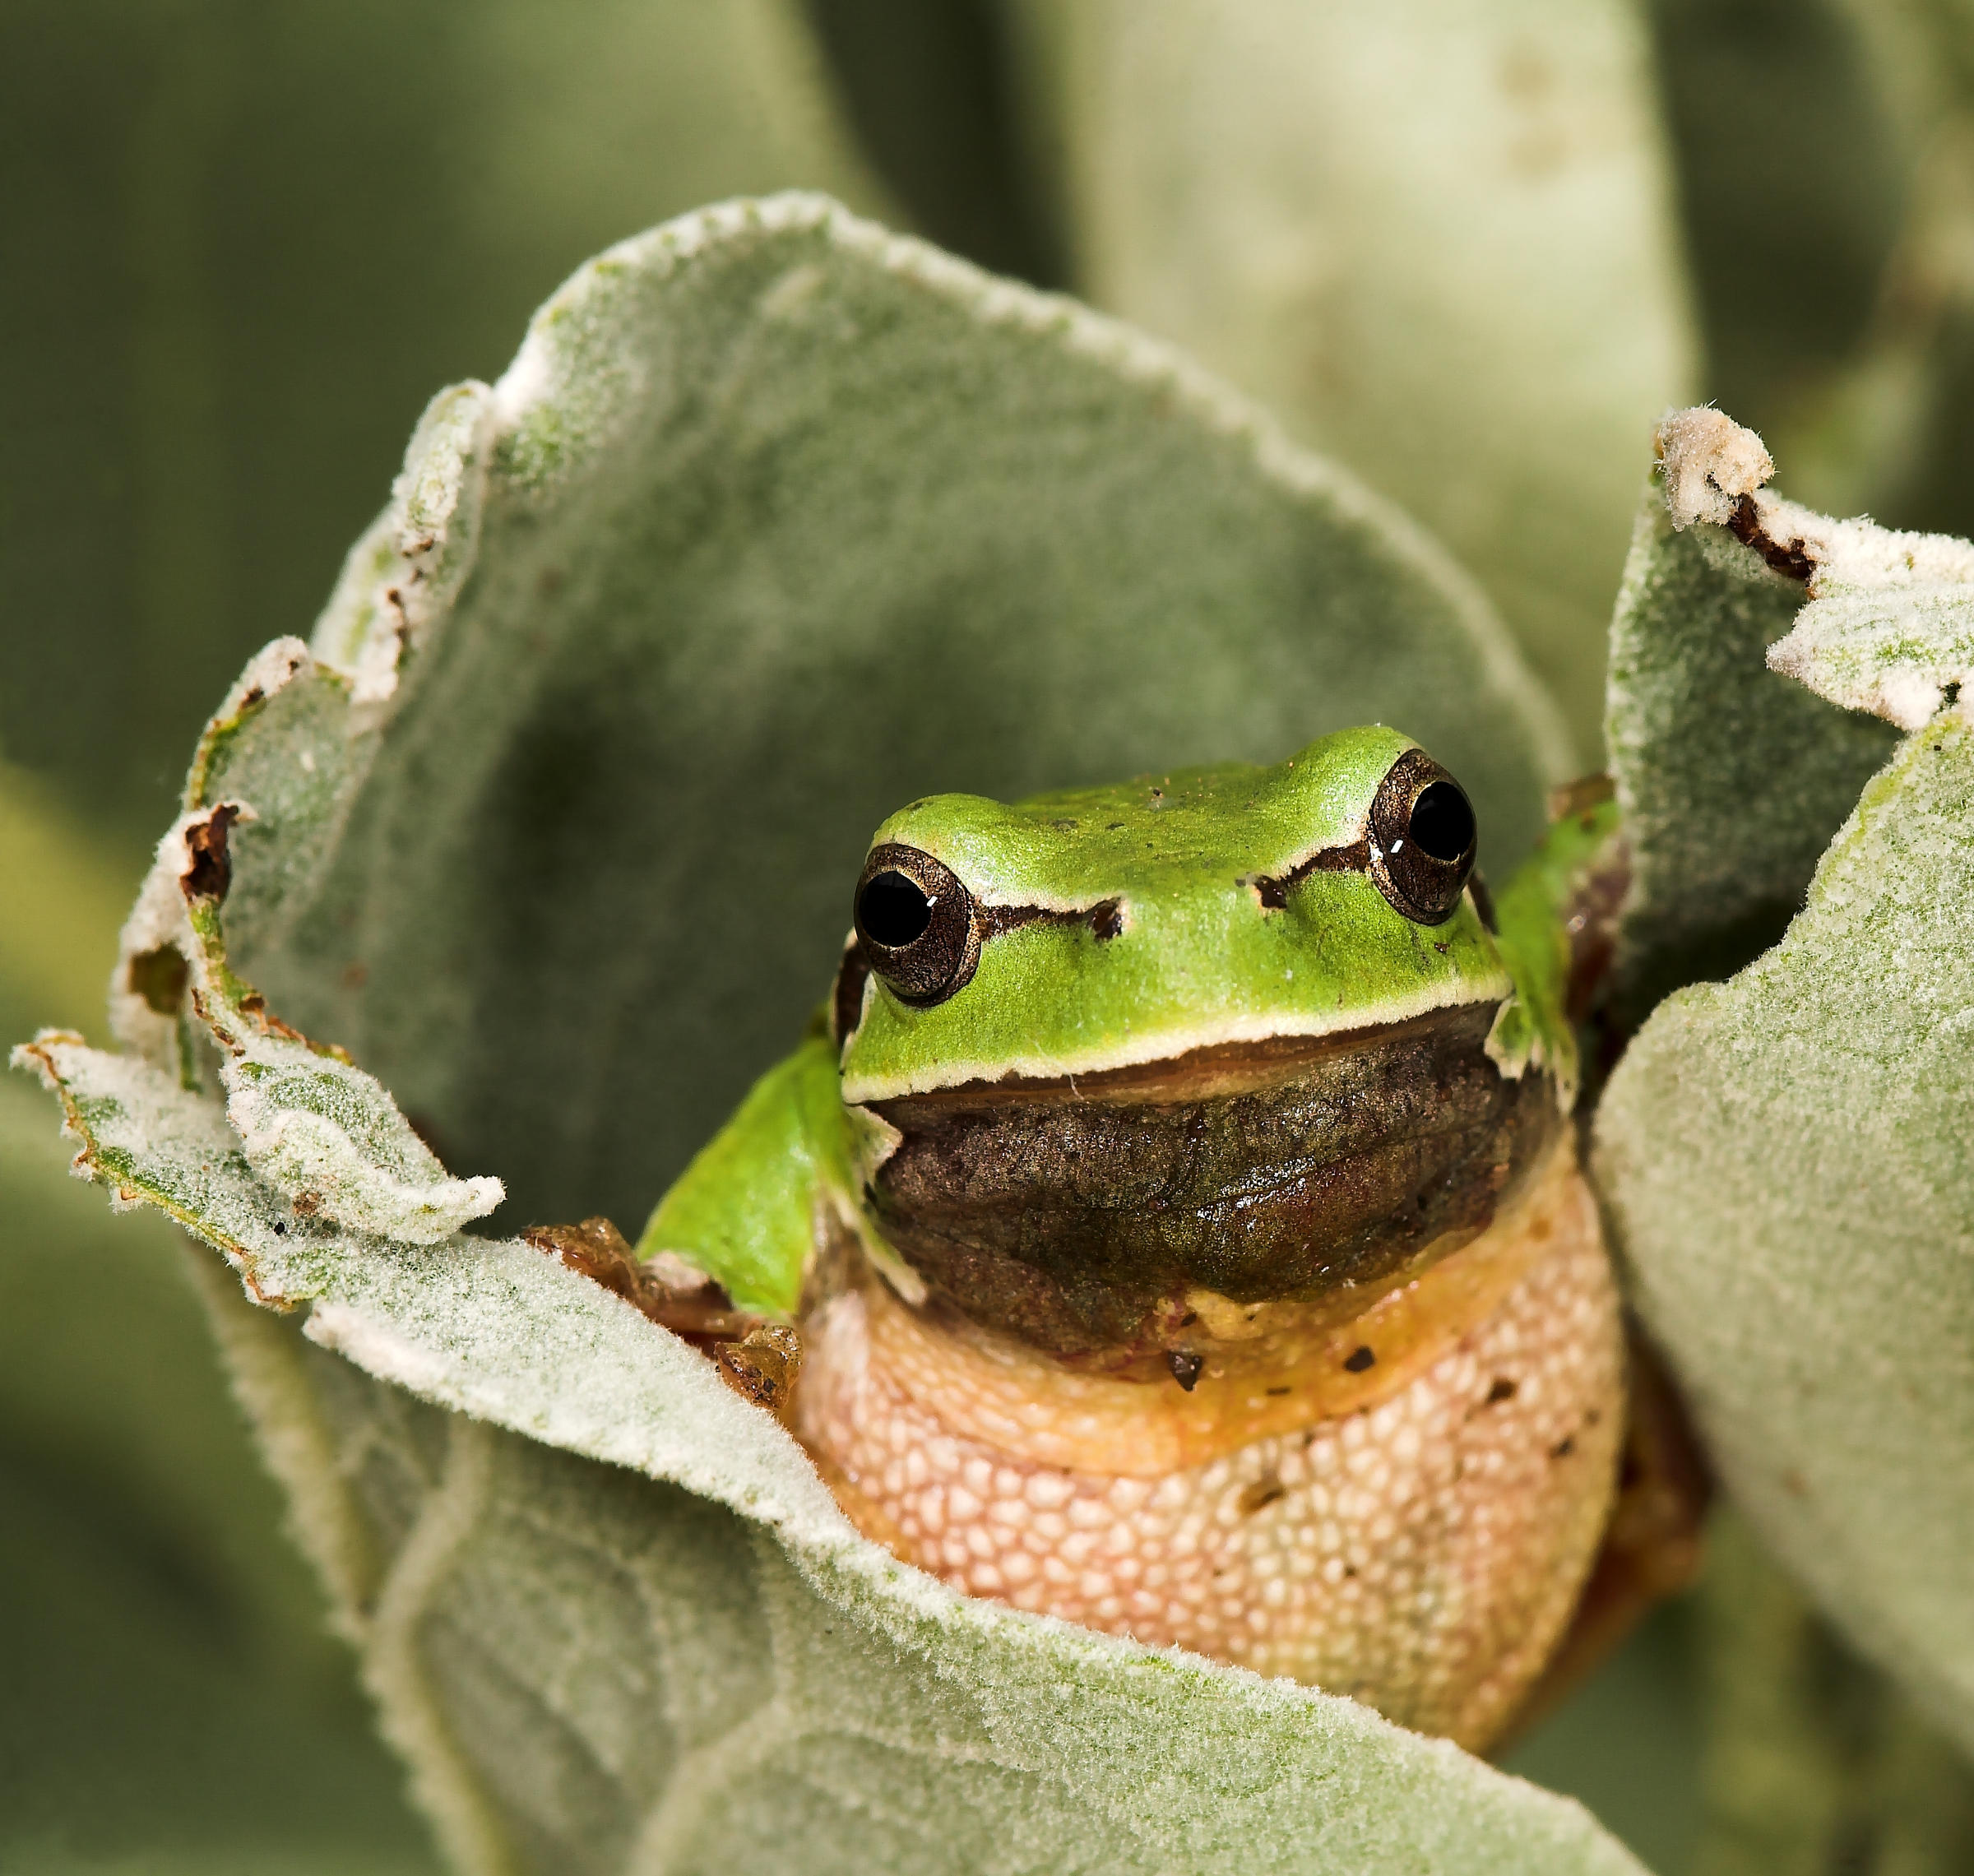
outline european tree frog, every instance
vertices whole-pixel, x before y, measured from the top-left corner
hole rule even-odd
[[[1511,1717],[1568,1624],[1609,1515],[1625,1409],[1620,1311],[1569,1118],[1577,1075],[1556,900],[1569,856],[1552,845],[1504,895],[1499,923],[1472,869],[1477,827],[1459,784],[1402,734],[1379,726],[1330,734],[1274,767],[1223,765],[1004,804],[962,794],[914,801],[878,827],[853,892],[854,924],[824,1018],[792,1056],[766,1076],[657,1207],[637,1251],[682,1299],[703,1272],[716,1304],[798,1328],[803,1367],[785,1413],[854,1522],[872,1538],[965,1591],[1358,1696],[1407,1725],[1485,1746]],[[1592,813],[1571,839],[1609,831]]]

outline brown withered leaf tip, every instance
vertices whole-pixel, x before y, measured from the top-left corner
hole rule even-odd
[[[521,1233],[524,1240],[628,1302],[655,1322],[691,1342],[714,1360],[724,1380],[744,1397],[777,1412],[786,1404],[799,1369],[802,1351],[799,1335],[792,1327],[735,1308],[722,1285],[679,1257],[666,1253],[642,1262],[613,1221],[595,1216],[577,1225],[535,1225]]]
[[[1771,533],[1753,494],[1743,494],[1736,503],[1726,524],[1735,537],[1759,554],[1769,567],[1789,578],[1806,582],[1814,576],[1817,563],[1800,534],[1783,542]]]
[[[803,1350],[798,1332],[787,1325],[762,1319],[740,1341],[716,1341],[711,1351],[727,1383],[744,1397],[772,1411],[778,1412],[790,1397],[801,1364]]]

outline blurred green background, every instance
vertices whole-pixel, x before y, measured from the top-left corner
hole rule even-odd
[[[1085,294],[1184,343],[1436,529],[1464,555],[1561,699],[1585,767],[1595,764],[1602,633],[1652,415],[1667,401],[1710,397],[1767,434],[1793,494],[1895,524],[1974,533],[1974,25],[1952,1],[1661,0],[1652,5],[1427,0],[1392,7],[990,0],[8,0],[0,9],[0,1012],[10,1040],[54,1022],[102,1035],[101,993],[119,924],[204,717],[253,649],[309,625],[348,544],[378,509],[424,399],[447,381],[498,374],[533,308],[582,257],[708,199],[813,186],[999,270]],[[16,1077],[0,1106],[0,1870],[429,1870],[433,1860],[218,1375],[174,1232],[64,1179],[49,1106]],[[1886,1807],[1927,1820],[1929,1869],[1971,1848],[1962,1772],[1930,1744],[1887,1758],[1915,1723],[1830,1642],[1733,1528],[1704,1596],[1666,1609],[1510,1763],[1584,1799],[1658,1871],[1883,1869]],[[1448,178],[1480,192],[1485,255],[1459,250],[1446,225]],[[1785,1843],[1735,1808],[1765,1777],[1798,1827]],[[1374,121],[1411,140],[1368,172],[1351,160]],[[1498,186],[1461,140],[1508,150]],[[1827,1725],[1810,1692],[1849,1688]]]

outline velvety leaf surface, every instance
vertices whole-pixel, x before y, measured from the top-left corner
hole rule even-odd
[[[1619,1063],[1597,1117],[1596,1169],[1641,1309],[1678,1369],[1714,1457],[1738,1503],[1832,1618],[1960,1735],[1974,1741],[1974,1611],[1966,1595],[1966,1559],[1974,1537],[1974,1230],[1967,1201],[1974,1097],[1965,1035],[1974,998],[1966,933],[1974,907],[1974,739],[1965,703],[1954,702],[1898,745],[1821,859],[1804,909],[1777,945],[1726,983],[1693,985],[1661,1006]],[[1802,564],[1810,602],[1856,594],[1851,577],[1875,554],[1881,568],[1870,608],[1924,640],[1937,613],[1909,555],[1881,530],[1823,521],[1764,495],[1745,493],[1736,522],[1763,551]],[[1696,795],[1708,720],[1698,715],[1689,752],[1672,720],[1630,745],[1631,787],[1647,790],[1659,767]],[[1765,591],[1718,525],[1698,517],[1675,552],[1698,581],[1708,566],[1727,592]],[[1839,744],[1816,730],[1807,739],[1757,747],[1835,794]],[[1811,843],[1814,827],[1777,815],[1786,841],[1749,847],[1754,873]],[[1745,609],[1744,682],[1762,621],[1782,623],[1777,598]],[[1791,720],[1764,706],[1741,726],[1752,742]]]
[[[237,1374],[386,1717],[453,1860],[465,1870],[781,1870],[797,1842],[806,1869],[1022,1870],[1625,1871],[1639,1867],[1573,1805],[1387,1723],[1351,1702],[1149,1651],[957,1596],[857,1537],[780,1424],[726,1390],[711,1364],[605,1293],[517,1241],[403,1246],[301,1219],[253,1174],[219,1108],[132,1058],[109,1056],[50,1033],[32,1055],[58,1085],[95,1177],[172,1212],[229,1258],[266,1301],[308,1304],[307,1337],[238,1304],[225,1332]]]
[[[416,437],[391,509],[354,551],[312,650],[281,641],[253,662],[209,730],[126,937],[113,1003],[123,1056],[50,1035],[34,1055],[62,1084],[96,1173],[125,1197],[158,1203],[234,1259],[263,1300],[306,1305],[314,1355],[262,1316],[229,1336],[234,1368],[387,1717],[455,1859],[469,1869],[779,1867],[798,1840],[813,1868],[1635,1869],[1579,1810],[1339,1700],[1142,1651],[955,1597],[855,1537],[779,1424],[730,1395],[702,1359],[524,1244],[441,1235],[402,1203],[408,1172],[452,1175],[411,1153],[392,1095],[443,1149],[456,1139],[551,1216],[639,1207],[826,983],[858,851],[882,809],[936,785],[1023,788],[1178,758],[1279,752],[1331,723],[1397,715],[1464,776],[1505,859],[1532,827],[1545,767],[1543,706],[1476,595],[1372,500],[1142,340],[799,197],[710,212],[606,255],[549,305],[506,380],[443,394]],[[268,1148],[269,1112],[317,1121]]]
[[[1755,552],[1717,526],[1675,530],[1657,482],[1645,491],[1613,620],[1606,739],[1634,872],[1624,935],[1624,996],[1640,1016],[1680,984],[1727,974],[1777,937],[1796,911],[1821,852],[1897,739],[1888,726],[1847,713],[1768,670],[1766,649],[1788,631],[1805,595],[1803,583],[1773,572]]]
[[[49,1129],[46,1098],[19,1076],[0,1086],[0,1869],[22,1876],[81,1876],[81,1872],[286,1872],[288,1876],[407,1876],[438,1869],[425,1830],[404,1798],[402,1771],[375,1736],[345,1649],[323,1633],[322,1594],[282,1530],[282,1505],[214,1360],[198,1300],[183,1279],[193,1257],[229,1290],[234,1281],[160,1217],[113,1218],[100,1193],[63,1176],[69,1154]],[[252,1776],[242,1776],[246,1741],[255,1757]]]
[[[1641,10],[1610,0],[1364,6],[1305,0],[1024,0],[1035,86],[1053,129],[1077,290],[1187,347],[1438,530],[1480,577],[1567,712],[1582,767],[1595,766],[1605,625],[1633,501],[1638,440],[1694,372],[1670,186]]]
[[[1229,756],[1275,759],[1325,729],[1380,718],[1406,727],[1460,776],[1480,806],[1487,864],[1502,866],[1528,841],[1560,753],[1545,707],[1475,591],[1374,499],[1172,357],[1073,306],[998,282],[807,197],[710,212],[614,251],[551,301],[502,384],[446,393],[420,428],[392,512],[354,553],[314,649],[350,685],[346,731],[320,677],[268,707],[311,739],[313,776],[277,753],[260,781],[253,739],[280,737],[245,723],[201,797],[253,802],[235,835],[241,883],[226,912],[234,963],[290,1022],[349,1047],[446,1158],[505,1180],[517,1223],[604,1213],[638,1220],[751,1079],[791,1044],[831,979],[868,833],[894,807],[935,789],[1003,796]],[[334,803],[282,821],[270,789]]]

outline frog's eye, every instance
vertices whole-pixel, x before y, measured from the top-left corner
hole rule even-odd
[[[1406,917],[1425,924],[1442,924],[1456,911],[1475,859],[1477,823],[1468,797],[1450,775],[1420,750],[1412,749],[1398,758],[1379,786],[1369,816],[1370,872],[1388,901]]]
[[[973,897],[956,875],[941,862],[916,848],[887,842],[873,849],[867,859],[855,895],[854,920],[859,943],[870,966],[901,1000],[920,1006],[938,1003],[965,986],[978,964],[981,940],[980,921]]]

